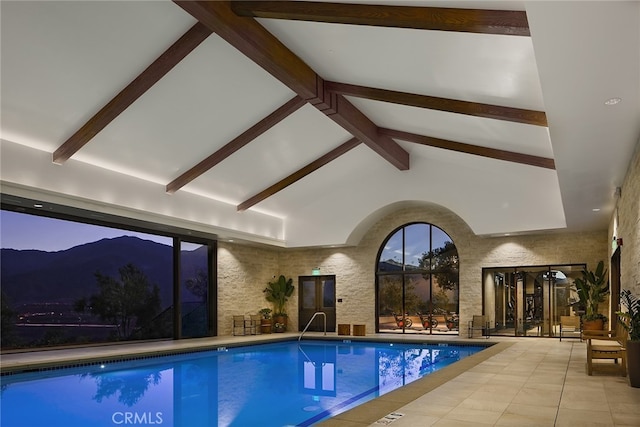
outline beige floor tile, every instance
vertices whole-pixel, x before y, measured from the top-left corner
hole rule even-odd
[[[610,427],[614,425],[612,416],[610,412],[586,410],[579,410],[560,408],[558,412],[558,416],[556,422],[556,427],[574,427],[578,426],[583,427]]]
[[[608,405],[611,409],[611,413],[624,413],[636,415],[638,419],[638,423],[640,426],[640,401],[635,402],[628,402],[624,403],[616,402],[612,402]]]
[[[548,386],[554,385],[559,388],[562,388],[564,381],[564,373],[560,374],[543,374],[533,373],[527,380],[524,386],[527,387],[535,387],[539,385]]]
[[[560,403],[560,408],[589,409],[590,405],[593,410],[609,410],[609,405],[608,405],[605,391],[592,388],[585,388],[581,390],[569,389],[564,388]]]
[[[472,393],[469,398],[484,400],[496,400],[510,402],[513,398],[523,388],[519,385],[501,383],[499,384],[487,384]]]
[[[495,412],[502,412],[506,409],[509,404],[509,400],[504,400],[497,398],[491,398],[491,396],[483,395],[482,398],[469,398],[464,400],[456,409],[467,409],[484,411]]]
[[[453,419],[444,418],[436,422],[432,427],[476,427],[480,424],[472,421],[471,422]]]
[[[555,427],[555,421],[549,421],[533,419],[513,414],[503,414],[498,420],[495,425],[498,426],[525,427]]]
[[[469,422],[473,422],[477,425],[494,425],[502,414],[502,412],[480,410],[467,408],[458,406],[443,417],[445,419]]]
[[[561,392],[552,390],[523,387],[513,399],[511,403],[518,404],[527,404],[541,406],[550,406],[557,407],[559,404],[561,396]]]
[[[472,372],[468,371],[468,372],[463,373],[450,382],[453,383],[461,383],[459,382],[474,384],[484,384],[490,381],[496,374],[490,373],[482,373]]]
[[[619,413],[614,412],[612,415],[613,420],[616,427],[638,427],[640,424],[640,420],[637,414]]]
[[[557,408],[551,407],[545,407],[530,405],[516,404],[512,403],[504,411],[503,415],[509,415],[521,417],[524,421],[525,419],[532,420],[538,420],[545,423],[549,422],[553,423],[557,415]]]
[[[404,406],[400,412],[409,411],[416,413],[421,413],[427,416],[431,416],[435,417],[440,418],[444,417],[447,413],[454,409],[455,406],[447,406],[439,403],[433,402],[419,402],[417,400]]]
[[[529,378],[529,374],[524,375],[510,374],[500,373],[502,374],[496,374],[494,378],[492,379],[492,383],[515,384],[524,385]]]
[[[627,385],[623,385],[616,387],[605,387],[606,396],[608,401],[610,405],[620,403],[630,403],[640,407],[640,388],[633,388]]]

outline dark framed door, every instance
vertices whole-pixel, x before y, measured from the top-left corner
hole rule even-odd
[[[336,322],[336,308],[335,275],[320,275],[318,276],[299,276],[299,330],[302,331],[316,312],[323,312],[326,316],[326,322],[327,332],[335,332]],[[323,325],[324,321],[323,316],[317,316],[311,325],[309,325],[308,331],[318,331],[322,332],[324,329]]]

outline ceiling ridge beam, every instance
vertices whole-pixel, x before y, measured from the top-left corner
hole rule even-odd
[[[166,187],[166,192],[172,194],[210,169],[261,135],[306,104],[306,101],[298,96],[295,96],[269,115],[254,125],[212,154],[169,183]]]
[[[333,93],[367,99],[403,105],[429,109],[486,118],[547,127],[546,112],[465,101],[422,95],[350,84],[330,81],[324,81],[324,89]]]
[[[300,169],[278,182],[257,194],[251,197],[237,206],[237,211],[243,211],[249,208],[271,196],[296,182],[308,175],[359,145],[362,142],[356,138],[351,139]]]
[[[526,11],[465,9],[384,5],[375,5],[295,1],[232,1],[232,8],[238,16],[332,23],[431,30],[506,35],[531,36]]]
[[[209,28],[304,99],[313,105],[400,170],[409,170],[409,154],[398,144],[390,138],[378,134],[376,125],[342,96],[338,96],[327,104],[326,91],[322,90],[322,78],[300,58],[254,19],[239,17],[233,12],[229,1],[202,1],[174,0],[175,3]],[[322,109],[327,105],[342,105],[342,110]]]
[[[54,163],[62,164],[78,151],[163,77],[210,35],[212,31],[201,23],[196,23],[129,84],[122,90],[88,121],[58,148],[53,152],[52,159]]]
[[[448,150],[506,161],[544,168],[555,170],[555,164],[554,159],[491,148],[425,136],[402,131],[385,128],[380,128],[379,132],[388,136],[405,141]]]

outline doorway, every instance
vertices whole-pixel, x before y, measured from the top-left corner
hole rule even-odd
[[[319,275],[317,276],[299,276],[299,331],[302,331],[316,312],[323,312],[326,316],[326,327],[327,332],[335,332],[336,322],[336,296],[335,288],[336,284],[335,275]],[[317,316],[309,326],[308,331],[324,331],[324,321],[323,316]]]
[[[580,276],[584,264],[494,268],[483,268],[483,314],[489,318],[491,335],[514,336],[558,337],[560,316],[577,316],[581,314],[574,283],[575,278]]]

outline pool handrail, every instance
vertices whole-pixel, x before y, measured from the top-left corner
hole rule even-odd
[[[324,335],[326,336],[327,333],[326,328],[326,313],[322,312],[316,312],[311,318],[303,330],[298,339],[298,341],[300,341],[302,337],[309,327],[317,315],[322,315],[324,320]]]

